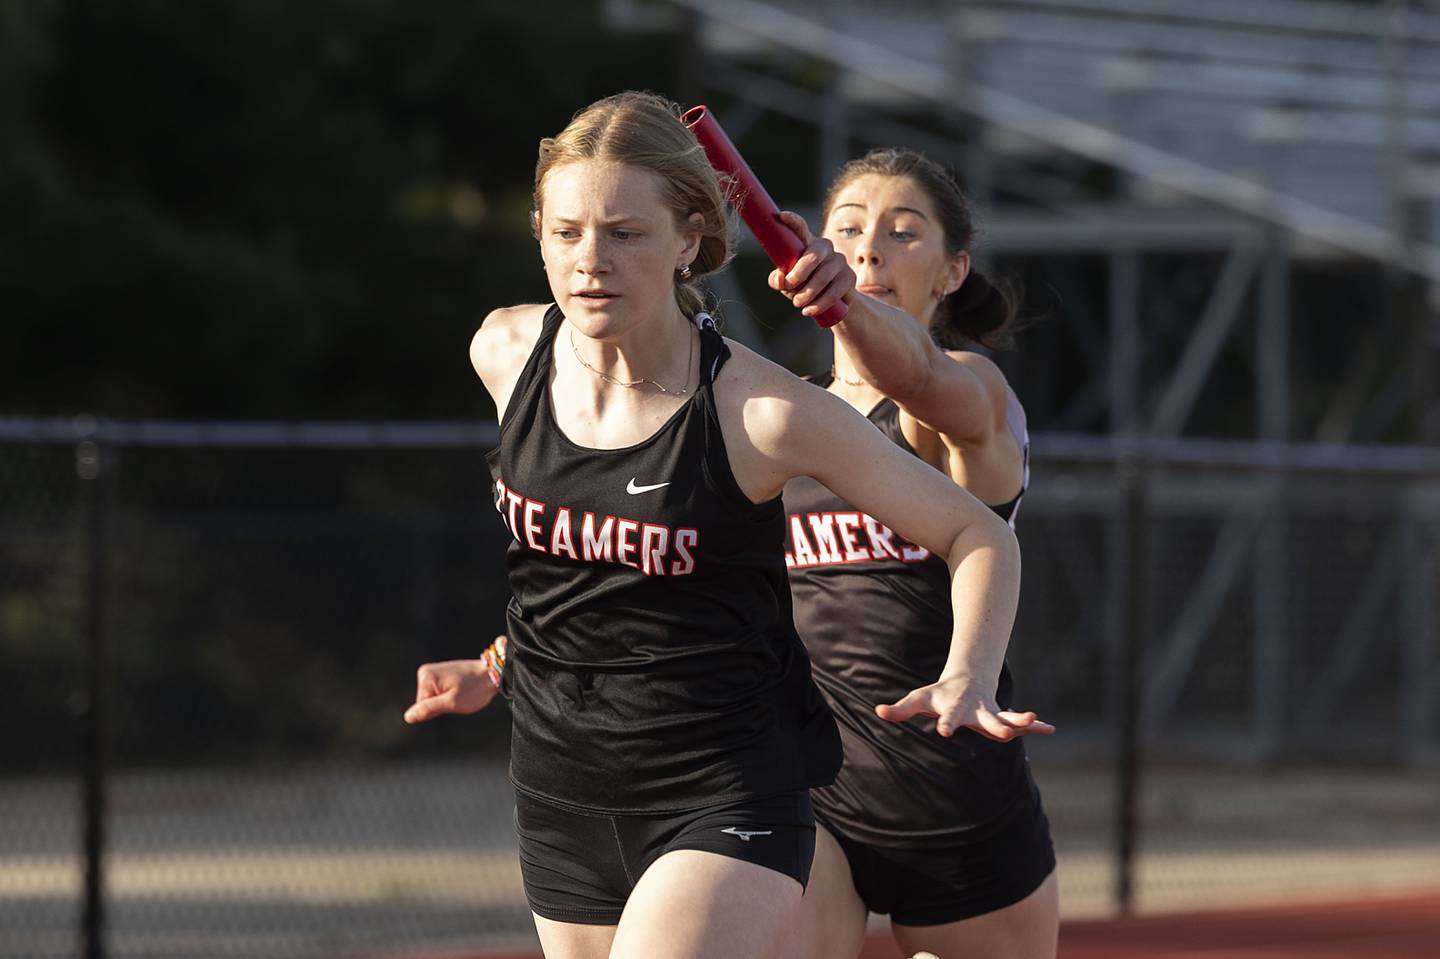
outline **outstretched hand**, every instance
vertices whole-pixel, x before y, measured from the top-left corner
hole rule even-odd
[[[1001,710],[991,696],[984,694],[963,678],[953,678],[913,690],[895,703],[878,705],[875,712],[882,719],[898,723],[922,715],[937,717],[936,731],[943,737],[952,736],[959,728],[970,728],[991,739],[1004,742],[1020,736],[1032,734],[1048,735],[1056,731],[1054,726],[1040,720],[1033,711]]]
[[[822,237],[813,237],[803,217],[787,210],[779,214],[782,223],[793,231],[805,245],[805,251],[787,273],[777,269],[770,272],[769,286],[785,295],[802,314],[812,318],[820,315],[836,303],[843,301],[854,290],[856,278],[844,255],[835,251],[830,241]]]
[[[411,724],[424,722],[441,715],[454,714],[473,714],[488,705],[498,690],[483,659],[455,660],[424,664],[417,670],[417,689],[415,703],[404,712],[404,721]]]

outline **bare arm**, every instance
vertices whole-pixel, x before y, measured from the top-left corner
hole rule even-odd
[[[427,721],[441,715],[474,713],[488,705],[499,690],[499,672],[491,653],[498,647],[502,664],[507,637],[498,635],[494,643],[479,659],[447,661],[423,664],[417,671],[417,688],[415,701],[404,713],[405,722],[413,724]]]
[[[472,338],[469,351],[471,364],[497,406],[497,420],[502,420],[514,387],[539,335],[546,306],[528,305],[493,310]],[[415,702],[404,713],[405,722],[414,724],[427,721],[439,715],[473,713],[487,706],[499,689],[487,652],[481,658],[427,663],[418,668]],[[504,653],[506,638],[499,636],[494,644]]]
[[[854,274],[827,239],[812,237],[803,217],[785,211],[780,217],[807,245],[807,250],[786,275],[774,270],[770,276],[770,286],[785,293],[805,315],[817,315],[842,298],[850,308],[846,318],[832,330],[845,346],[863,378],[926,427],[956,443],[986,437],[996,420],[992,393],[979,376],[936,345],[927,330],[903,311],[854,291]]]
[[[494,310],[489,314],[472,338],[469,351],[471,363],[496,405],[498,421],[502,420],[511,394],[539,335],[546,305],[524,305]]]
[[[919,423],[955,444],[987,437],[995,421],[995,408],[989,388],[975,372],[938,347],[918,323],[898,310],[859,294],[853,297],[847,318],[835,327],[835,334],[846,346],[862,377],[891,399]]]
[[[911,541],[947,559],[951,572],[951,602],[955,620],[946,663],[936,682],[878,710],[883,719],[901,720],[923,713],[937,716],[942,736],[964,725],[1001,740],[1025,732],[1050,732],[1050,726],[1037,722],[1032,714],[1000,712],[994,700],[1018,600],[1020,561],[1018,545],[1009,527],[979,501],[930,466],[899,449],[849,405],[743,350],[736,357],[722,372],[717,396],[733,471],[748,494],[758,500],[775,495],[793,476],[808,475]]]

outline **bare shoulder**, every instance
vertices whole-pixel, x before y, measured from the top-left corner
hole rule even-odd
[[[730,465],[740,487],[755,502],[763,502],[778,494],[787,480],[806,471],[814,459],[813,448],[827,446],[825,436],[834,433],[836,425],[850,409],[845,403],[739,343],[727,341],[732,355],[716,378],[715,398]]]
[[[527,304],[496,309],[490,312],[472,338],[470,346],[470,359],[477,373],[488,386],[496,385],[517,374],[526,361],[540,333],[544,316],[548,306],[544,304]]]
[[[945,354],[977,377],[993,400],[997,400],[1002,409],[1005,405],[1009,388],[1007,379],[997,364],[980,353],[961,350],[947,350]]]
[[[472,365],[495,404],[498,418],[502,423],[514,387],[540,334],[547,306],[542,303],[496,309],[489,314],[472,338],[469,351]]]
[[[719,374],[717,382],[761,388],[764,395],[803,395],[815,387],[787,369],[766,358],[747,346],[727,337],[724,341],[732,354]]]
[[[732,355],[717,378],[717,402],[723,410],[741,414],[747,433],[762,446],[764,437],[783,431],[808,412],[831,401],[845,405],[821,389],[747,347],[726,338]]]

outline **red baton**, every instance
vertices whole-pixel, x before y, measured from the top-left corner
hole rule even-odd
[[[711,164],[718,172],[729,177],[734,185],[730,200],[769,258],[780,269],[788,273],[802,255],[805,248],[799,237],[780,220],[778,208],[727,135],[705,106],[699,105],[688,110],[679,118],[695,135]],[[828,328],[841,321],[849,310],[841,300],[813,319],[821,328]]]

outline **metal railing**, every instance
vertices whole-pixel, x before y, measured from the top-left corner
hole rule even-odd
[[[491,515],[484,455],[494,424],[275,424],[1,419],[0,439],[0,652],[6,662],[0,720],[18,731],[0,787],[0,954],[70,956],[79,929],[89,955],[379,956],[529,942],[528,915],[520,899],[503,773],[507,725],[503,709],[412,730],[399,721],[419,661],[472,655],[504,624],[503,530]],[[1440,752],[1440,576],[1440,450],[1132,439],[1040,434],[1034,441],[1034,481],[1018,521],[1027,572],[1010,658],[1022,702],[1058,723],[1062,732],[1030,750],[1060,849],[1062,893],[1069,915],[1164,909],[1273,895],[1342,894],[1349,884],[1440,885],[1440,849],[1431,796]],[[1235,856],[1248,863],[1257,887],[1236,880]],[[1362,764],[1366,789],[1350,789]]]

